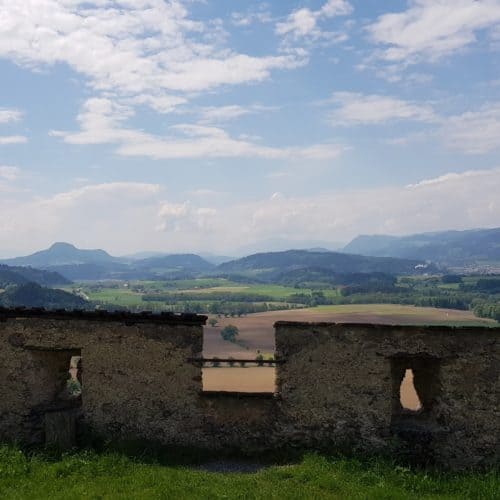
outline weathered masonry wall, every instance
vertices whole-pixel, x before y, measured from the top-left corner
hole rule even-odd
[[[152,316],[145,315],[42,313],[0,313],[0,439],[7,441],[15,440],[27,443],[43,443],[45,414],[60,410],[66,410],[73,405],[58,396],[68,372],[71,355],[82,355],[82,385],[81,406],[75,409],[88,430],[99,435],[112,438],[132,438],[190,445],[191,427],[196,421],[192,414],[202,388],[200,369],[186,362],[187,358],[201,355],[204,317],[186,315],[176,316],[172,315]]]
[[[205,316],[54,312],[0,309],[0,441],[39,444],[64,441],[63,437],[96,435],[108,440],[140,440],[164,445],[258,452],[284,447],[357,450],[361,452],[398,454],[455,468],[500,464],[499,351],[500,329],[297,323],[276,323],[277,394],[250,395],[203,392],[201,363],[192,360],[201,358]],[[406,370],[413,370],[414,384],[423,406],[420,411],[407,411],[401,407],[398,390]],[[61,395],[71,359],[81,359],[82,396],[70,399]]]
[[[277,355],[287,361],[278,367],[278,383],[281,400],[282,418],[293,431],[292,438],[303,444],[353,448],[368,452],[376,451],[403,452],[420,455],[421,459],[455,468],[500,463],[500,368],[499,329],[476,328],[421,327],[370,325],[285,323],[276,324]],[[414,371],[414,385],[424,407],[418,412],[404,411],[399,402],[400,383],[407,368]]]

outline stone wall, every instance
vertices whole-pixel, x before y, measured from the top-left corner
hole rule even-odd
[[[456,468],[500,463],[500,368],[499,329],[335,324],[280,323],[276,325],[277,356],[285,361],[278,368],[277,376],[281,402],[282,421],[287,423],[292,438],[303,445],[355,449],[365,452],[409,453],[418,459]],[[413,369],[414,384],[423,406],[420,411],[404,411],[399,402],[399,388],[406,369]]]
[[[70,444],[73,429],[110,440],[139,440],[173,446],[205,448],[218,451],[235,450],[254,453],[279,448],[347,449],[367,453],[405,454],[410,458],[456,468],[499,464],[500,409],[499,404],[499,329],[296,323],[276,323],[277,394],[251,395],[203,392],[201,364],[192,360],[202,358],[204,316],[57,312],[0,310],[0,440],[36,444],[54,441]],[[424,407],[419,412],[403,410],[399,402],[399,388],[406,369],[413,369],[415,387]],[[72,356],[81,356],[82,397],[68,399],[63,390]]]
[[[159,441],[164,443],[193,445],[191,438],[202,382],[200,368],[186,361],[189,357],[201,357],[204,317],[186,315],[176,316],[172,315],[154,316],[126,314],[86,314],[19,312],[0,312],[0,436],[2,440],[38,443],[43,441],[44,412],[65,409],[73,405],[65,397],[59,397],[67,377],[71,355],[82,355],[82,391],[79,412],[87,430],[99,435],[115,439],[120,437]]]

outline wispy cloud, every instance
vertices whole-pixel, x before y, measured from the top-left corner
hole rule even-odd
[[[13,135],[11,136],[0,136],[0,145],[8,145],[23,144],[28,142],[28,140],[26,136],[18,135]]]
[[[285,20],[277,23],[275,30],[277,34],[284,37],[289,41],[295,41],[307,39],[312,40],[327,39],[331,41],[340,41],[345,39],[345,34],[323,30],[319,25],[321,21],[338,16],[344,16],[352,13],[353,9],[352,5],[346,0],[328,0],[322,7],[317,10],[312,10],[306,7],[297,9],[290,13]]]
[[[427,122],[435,121],[437,118],[432,107],[428,105],[415,103],[390,96],[373,94],[367,95],[351,92],[335,92],[330,100],[336,107],[330,114],[329,118],[332,125],[337,126],[377,125],[392,121],[407,120]]]
[[[390,63],[406,65],[423,62],[436,62],[461,50],[477,41],[477,34],[482,30],[489,30],[500,24],[500,2],[496,0],[410,0],[408,9],[402,12],[383,14],[373,23],[367,27],[371,39],[382,48],[376,53],[376,57]]]
[[[20,111],[15,109],[1,108],[0,109],[0,124],[4,124],[14,122],[20,121],[23,115],[24,114]]]
[[[247,27],[257,23],[269,23],[273,21],[273,17],[270,10],[270,4],[263,2],[257,5],[242,12],[233,12],[231,15],[231,23],[236,26],[241,27]]]
[[[246,115],[272,111],[279,109],[274,106],[266,106],[255,104],[249,106],[235,105],[215,106],[205,107],[201,110],[200,119],[202,123],[211,123],[222,122],[236,119],[242,116]]]
[[[20,176],[21,174],[21,170],[19,167],[13,166],[0,165],[0,179],[6,180],[9,181],[13,181],[17,180]]]
[[[441,136],[447,146],[464,152],[470,154],[481,154],[500,149],[500,102],[489,103],[484,105],[478,110],[465,112],[459,115],[453,116],[446,120],[441,130]]]
[[[252,157],[275,159],[300,159],[325,160],[337,158],[345,149],[343,145],[336,144],[322,144],[303,147],[295,147],[281,148],[266,146],[245,139],[232,137],[224,129],[204,124],[178,124],[170,128],[172,134],[162,137],[126,127],[125,121],[133,115],[133,109],[102,98],[94,98],[87,101],[78,119],[82,130],[76,132],[52,131],[51,135],[63,138],[65,142],[72,144],[118,144],[117,153],[124,156],[139,156],[157,159]]]

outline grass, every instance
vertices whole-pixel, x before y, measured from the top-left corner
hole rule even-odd
[[[149,460],[134,459],[118,453],[98,453],[87,451],[65,455],[58,459],[40,455],[27,456],[17,449],[2,447],[0,451],[0,498],[5,499],[116,499],[212,499],[225,498],[258,499],[262,498],[291,499],[422,499],[438,499],[466,498],[475,499],[499,499],[500,477],[498,471],[479,473],[457,474],[413,470],[381,459],[362,461],[353,459],[331,458],[314,454],[306,455],[299,463],[266,467],[255,473],[222,473],[208,472],[194,466],[169,464],[165,465]]]

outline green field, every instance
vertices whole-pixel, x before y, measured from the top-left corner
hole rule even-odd
[[[300,293],[310,294],[313,290],[304,288],[296,288],[270,284],[249,284],[233,282],[225,279],[209,278],[205,279],[178,280],[165,282],[161,281],[143,281],[107,284],[76,284],[60,288],[70,292],[79,288],[90,300],[128,307],[142,306],[147,307],[162,307],[165,303],[152,301],[144,302],[141,295],[157,293],[166,294],[180,293],[188,295],[205,294],[210,301],[210,294],[217,293],[263,295],[277,302],[285,300],[292,295]],[[335,289],[324,291],[325,296],[330,297],[338,296],[339,292]]]
[[[134,311],[150,310],[154,311],[189,312],[237,317],[248,314],[314,307],[317,312],[328,311],[323,307],[330,307],[333,313],[342,304],[346,313],[351,306],[353,312],[359,313],[368,304],[367,314],[386,306],[388,315],[408,314],[400,306],[413,306],[436,309],[436,318],[429,318],[428,312],[424,313],[430,325],[437,322],[456,325],[471,324],[471,318],[454,318],[450,310],[469,312],[477,317],[477,325],[490,324],[482,318],[496,319],[500,312],[499,294],[473,290],[481,276],[465,276],[462,283],[446,283],[438,276],[403,276],[398,278],[397,284],[384,288],[374,290],[362,285],[348,286],[340,285],[314,289],[274,284],[261,284],[233,281],[222,278],[207,278],[161,281],[115,281],[74,284],[63,288],[67,291],[74,292],[91,301],[99,307],[111,309],[125,308]],[[421,313],[417,310],[410,313],[416,317]]]
[[[206,472],[204,465],[176,461],[172,457],[165,466],[146,457],[140,460],[113,453],[98,454],[90,451],[66,455],[56,460],[40,455],[26,456],[19,450],[3,447],[0,451],[0,498],[5,499],[172,499],[217,499],[222,498],[263,499],[273,498],[280,499],[449,499],[456,498],[499,499],[500,477],[498,472],[458,474],[417,471],[382,460],[361,461],[353,459],[338,459],[309,454],[297,463],[264,467],[256,472],[245,473],[221,472]],[[224,462],[225,466],[239,467],[241,463]],[[251,470],[259,469],[258,464],[250,464]]]

